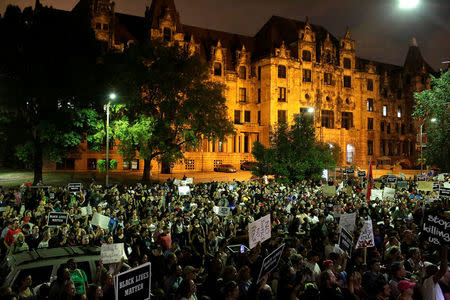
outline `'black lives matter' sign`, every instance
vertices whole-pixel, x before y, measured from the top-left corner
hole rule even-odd
[[[57,212],[50,212],[48,215],[48,220],[47,225],[50,226],[60,226],[64,224],[64,223],[68,223],[68,215],[67,213]]]
[[[341,232],[340,232],[338,244],[340,249],[347,252],[349,256],[350,258],[353,245],[353,238],[351,234],[344,228],[341,228]]]
[[[425,236],[427,241],[432,244],[437,245],[443,245],[445,244],[450,245],[450,219],[440,216],[436,214],[429,214],[425,215],[422,230],[422,232]]]
[[[134,300],[140,299],[145,300],[150,299],[151,281],[151,263],[147,263],[140,266],[119,274],[115,278],[114,282],[115,292],[115,300],[133,299]]]
[[[258,284],[266,274],[270,272],[277,267],[285,246],[285,243],[278,248],[268,255],[268,256],[264,258],[261,269],[259,273],[258,280]]]

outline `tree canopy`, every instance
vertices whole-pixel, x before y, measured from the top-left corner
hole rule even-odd
[[[111,53],[103,59],[104,74],[113,74],[108,80],[118,94],[120,104],[124,106],[113,118],[112,124],[113,136],[119,139],[119,151],[129,159],[137,157],[144,159],[144,167],[143,180],[148,180],[152,160],[156,158],[170,162],[182,158],[183,145],[195,145],[202,139],[222,139],[227,135],[233,132],[233,125],[227,117],[223,85],[209,80],[208,71],[208,66],[197,54],[192,55],[188,49],[176,46],[169,46],[160,41],[144,41],[132,44],[122,53]]]
[[[416,101],[414,108],[413,116],[424,124],[423,131],[427,136],[427,142],[426,146],[423,150],[424,159],[428,165],[434,165],[446,170],[450,170],[450,126],[449,122],[450,114],[450,69],[445,72],[442,72],[440,77],[435,77],[431,74],[431,89],[413,94]]]
[[[323,169],[332,167],[336,164],[333,159],[333,152],[329,145],[316,141],[312,118],[302,114],[295,119],[292,127],[283,122],[278,124],[275,130],[271,135],[269,149],[258,142],[255,142],[252,152],[257,161],[256,168],[252,170],[253,174],[259,176],[271,174],[280,182],[297,182],[306,179],[320,179]]]

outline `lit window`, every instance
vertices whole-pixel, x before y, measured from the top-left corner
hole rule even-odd
[[[397,116],[398,118],[402,118],[402,108],[400,106],[398,107]]]
[[[346,153],[346,157],[347,163],[352,163],[354,162],[354,158],[355,150],[354,146],[350,144],[347,144],[346,151],[347,149]]]
[[[383,105],[382,114],[383,117],[386,117],[388,114],[387,109],[387,105]]]
[[[373,99],[369,98],[367,100],[367,111],[371,111],[372,113],[373,109]]]

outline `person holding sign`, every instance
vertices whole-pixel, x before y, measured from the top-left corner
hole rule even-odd
[[[441,251],[441,261],[439,269],[434,265],[430,265],[425,269],[426,273],[426,277],[427,277],[423,283],[422,288],[422,293],[424,297],[424,300],[432,300],[445,299],[441,288],[439,282],[445,274],[450,272],[448,269],[448,255],[449,245],[443,245]]]

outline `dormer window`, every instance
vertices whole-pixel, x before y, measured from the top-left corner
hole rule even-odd
[[[351,69],[351,62],[350,58],[344,58],[343,61],[343,67],[346,69]]]
[[[306,61],[310,62],[311,60],[311,52],[307,50],[303,50],[302,53],[302,60],[304,61]]]
[[[239,74],[239,79],[241,79],[245,80],[246,78],[246,67],[244,66],[240,66],[239,69],[238,76]]]
[[[165,41],[171,41],[172,39],[172,32],[170,28],[165,27],[163,31],[163,36]]]
[[[217,62],[215,62],[214,65],[214,75],[217,76],[222,76],[222,67],[221,63]]]

